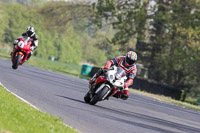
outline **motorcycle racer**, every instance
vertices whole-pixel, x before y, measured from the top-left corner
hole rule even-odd
[[[95,82],[98,77],[108,70],[113,65],[115,65],[122,68],[126,71],[128,78],[124,85],[124,90],[120,91],[118,91],[115,89],[113,93],[113,97],[120,98],[124,100],[126,100],[129,96],[129,92],[128,87],[133,84],[133,79],[135,78],[137,70],[136,68],[137,54],[135,52],[131,51],[130,51],[124,56],[119,56],[109,61],[107,61],[105,67],[104,65],[104,69],[100,69],[92,78],[89,82],[89,88],[91,89],[94,84],[95,86]]]
[[[13,52],[14,50],[16,45],[20,40],[21,37],[25,36],[30,37],[32,43],[31,46],[31,51],[27,58],[27,60],[30,58],[33,52],[38,46],[38,39],[34,29],[34,27],[29,26],[24,34],[23,32],[22,35],[17,39],[13,42]],[[11,54],[12,56],[12,51]]]

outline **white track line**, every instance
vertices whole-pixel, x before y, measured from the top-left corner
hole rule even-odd
[[[40,109],[33,105],[29,102],[23,98],[14,93],[9,90],[0,82],[0,86],[2,86],[4,88],[13,95],[20,99],[22,101],[26,103],[37,110],[41,111],[42,113],[43,111],[40,110]],[[64,125],[70,128],[72,128],[77,131],[79,132],[81,132],[76,129],[70,126],[65,123],[63,123]]]
[[[18,98],[22,101],[26,103],[32,107],[40,111],[42,111],[40,109],[33,105],[31,103],[19,96],[9,90],[0,82],[1,87],[2,86],[9,92]]]

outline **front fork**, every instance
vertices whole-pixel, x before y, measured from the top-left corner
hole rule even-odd
[[[103,86],[100,86],[106,83],[104,82],[101,84],[96,84],[98,85],[95,84],[91,85],[89,93],[90,93],[91,99],[95,94],[96,92],[97,94],[99,90],[100,91],[104,86],[108,86],[110,88],[110,92],[109,90],[102,99],[103,100],[107,99],[109,97],[113,94],[114,89],[113,86],[111,86],[107,84]]]
[[[96,89],[96,84],[89,84],[89,91],[92,96],[94,96]]]

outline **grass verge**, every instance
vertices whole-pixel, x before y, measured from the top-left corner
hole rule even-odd
[[[31,57],[29,61],[28,60],[26,64],[37,67],[44,69],[49,70],[56,72],[57,72],[70,75],[78,77],[80,77],[81,69],[81,65],[78,65],[63,63],[55,61],[53,62],[49,60],[44,59],[36,57]]]
[[[53,62],[50,60],[45,59],[36,57],[34,56],[33,56],[29,59],[30,60],[24,63],[25,64],[26,64],[37,67],[44,69],[49,70],[56,72],[57,72],[70,75],[78,77],[83,77],[80,75],[81,71],[81,67],[83,66],[79,65],[78,65],[63,63],[55,61]],[[0,58],[2,59],[11,60],[10,53],[10,51],[2,50],[0,48]]]
[[[0,50],[0,58],[2,59],[6,59],[10,60],[10,55],[9,51],[1,49]]]
[[[23,102],[13,95],[0,85],[0,133],[2,132],[9,133],[15,132],[16,133],[58,133],[56,132],[63,133],[78,133],[76,130],[71,128],[64,125],[62,120],[53,116],[37,110]]]
[[[170,103],[175,105],[180,106],[184,108],[188,108],[193,110],[200,111],[200,106],[193,105],[185,102],[183,102],[176,100],[172,99],[172,98],[161,95],[157,95],[142,91],[133,89],[129,89],[133,92],[134,92],[145,95],[146,96],[154,98],[160,100],[164,102]]]

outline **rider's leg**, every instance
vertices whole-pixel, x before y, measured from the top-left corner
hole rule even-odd
[[[28,61],[32,54],[30,52],[29,55],[28,55],[26,60]]]
[[[129,96],[129,92],[128,88],[125,88],[125,89],[114,94],[113,97],[120,98],[124,100],[128,99]]]
[[[129,96],[129,92],[128,88],[126,88],[122,91],[124,92],[122,93],[120,98],[124,100],[127,100]]]
[[[32,55],[33,51],[31,51],[27,57],[26,61],[28,61]]]
[[[103,69],[99,69],[98,71],[92,78],[89,82],[89,88],[91,88],[91,85],[95,83],[96,79],[101,75],[103,74]]]

